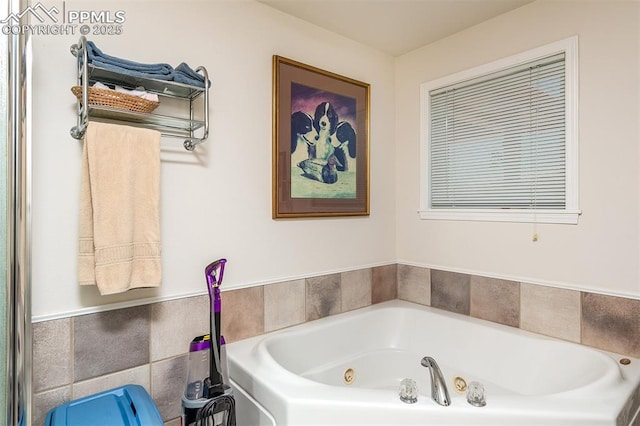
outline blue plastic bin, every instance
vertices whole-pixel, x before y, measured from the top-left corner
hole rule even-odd
[[[162,418],[155,404],[149,394],[141,385],[126,385],[69,402],[48,411],[44,426],[97,426],[101,425],[108,426],[163,426]]]

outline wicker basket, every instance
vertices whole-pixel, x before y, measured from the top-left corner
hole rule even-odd
[[[148,113],[152,111],[158,107],[159,103],[124,93],[117,92],[113,90],[88,87],[88,103],[91,105],[96,105],[131,111]],[[77,97],[80,102],[82,101],[82,86],[73,86],[71,89],[72,93]]]

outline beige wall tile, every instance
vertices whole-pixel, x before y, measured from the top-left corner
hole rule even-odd
[[[33,340],[33,392],[37,393],[49,389],[71,384],[73,380],[71,328],[71,317],[62,319],[43,322],[33,324],[32,332]]]
[[[609,351],[640,358],[640,300],[617,297],[588,293],[582,293],[582,343]]]
[[[199,296],[162,302],[153,304],[151,310],[151,342],[150,346],[151,356],[151,361],[156,361],[180,355],[188,352],[191,340],[197,336],[209,333],[209,299],[208,295]]]
[[[222,293],[221,333],[225,338],[226,342],[229,343],[264,333],[264,291],[263,286],[258,286],[242,289],[226,291]]]
[[[397,298],[397,264],[388,265],[372,268],[372,303],[379,303]]]
[[[72,398],[71,385],[60,388],[54,389],[40,393],[33,394],[33,403],[31,425],[44,425],[48,411],[60,405],[70,401]]]
[[[291,281],[268,285],[264,286],[265,333],[286,327],[305,322],[305,279]]]
[[[79,381],[150,363],[149,348],[151,306],[145,305],[135,307],[115,310],[80,316],[73,319],[74,365],[74,380]]]
[[[151,395],[162,416],[163,420],[169,420],[181,416],[181,397],[185,389],[187,379],[188,355],[176,357],[151,364],[152,390]]]
[[[332,315],[337,314],[341,312],[341,278],[340,274],[330,274],[306,279],[306,320],[310,321]]]
[[[430,270],[427,268],[399,264],[397,267],[398,293],[398,298],[404,300],[429,306],[431,302],[431,281]]]
[[[370,267],[362,269],[351,271],[341,273],[342,306],[340,311],[345,312],[371,305],[372,301],[372,271]]]
[[[146,364],[135,368],[119,371],[115,373],[87,380],[74,383],[72,387],[73,393],[72,399],[76,399],[128,384],[136,384],[142,386],[151,394],[150,371],[150,364]]]
[[[525,330],[575,342],[580,342],[580,293],[576,291],[531,284],[521,283],[520,289],[521,297],[521,320],[520,327]]]
[[[519,283],[512,281],[476,276],[470,276],[470,315],[474,317],[498,323],[515,327],[519,327],[520,315],[520,292]]]
[[[470,275],[446,271],[431,269],[431,306],[457,313],[469,315],[470,309]]]

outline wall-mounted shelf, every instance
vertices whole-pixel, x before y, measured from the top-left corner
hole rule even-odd
[[[206,122],[186,118],[182,118],[164,115],[123,110],[104,106],[90,105],[88,112],[89,116],[99,118],[136,123],[160,130],[164,132],[172,132],[169,136],[184,137],[191,137],[192,132],[203,127]]]
[[[203,66],[199,67],[194,70],[204,76],[204,88],[177,82],[132,76],[93,66],[88,62],[86,44],[86,39],[83,35],[78,43],[71,46],[71,53],[77,58],[78,68],[78,85],[82,87],[82,99],[77,102],[78,117],[76,126],[71,129],[71,135],[76,139],[81,139],[84,135],[90,117],[127,123],[138,126],[150,128],[160,131],[164,136],[180,138],[184,139],[184,148],[190,151],[207,139],[209,130],[209,80],[207,71]],[[134,89],[142,87],[148,92],[155,93],[161,98],[173,98],[181,111],[189,116],[185,118],[179,116],[137,112],[109,107],[88,104],[88,89],[91,84],[96,82],[119,86],[129,89]],[[201,119],[196,119],[196,101],[199,97],[203,97]]]

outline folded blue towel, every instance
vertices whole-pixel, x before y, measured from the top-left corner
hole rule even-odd
[[[127,70],[131,72],[144,74],[150,77],[170,80],[172,78],[163,78],[157,76],[173,76],[174,71],[172,66],[164,63],[150,64],[146,64],[115,57],[104,53],[91,41],[87,41],[86,46],[87,50],[88,62],[102,68],[113,70]]]
[[[130,69],[117,66],[113,65],[109,63],[105,63],[97,60],[90,62],[90,63],[97,67],[111,71],[116,72],[123,75],[127,75],[132,77],[145,78],[149,78],[161,80],[172,81],[174,78],[174,74],[146,73],[148,72],[135,71]]]
[[[204,76],[191,69],[187,64],[183,62],[174,69],[171,65],[165,63],[147,64],[137,62],[112,56],[104,53],[91,41],[87,41],[86,45],[88,62],[96,66],[107,70],[134,77],[159,79],[161,80],[172,81],[204,88],[205,87]],[[209,87],[212,85],[209,80]]]
[[[205,88],[204,75],[198,73],[191,68],[185,63],[183,62],[176,67],[174,71],[174,81],[182,83],[196,86]],[[211,83],[209,80],[209,87]]]

